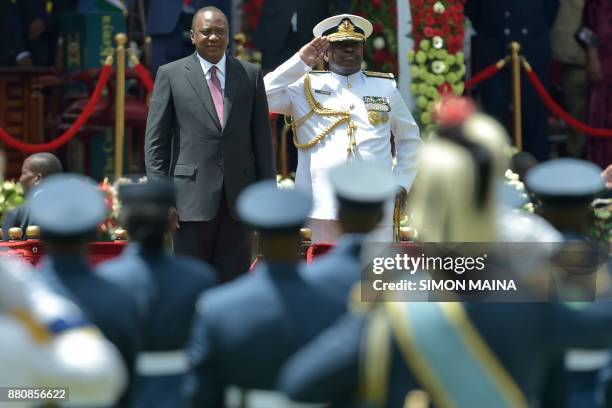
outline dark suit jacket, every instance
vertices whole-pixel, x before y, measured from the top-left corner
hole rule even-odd
[[[344,308],[344,304],[338,302],[304,280],[297,264],[260,262],[253,272],[231,282],[206,292],[198,302],[189,354],[191,369],[187,389],[194,407],[222,407],[224,387],[229,384],[255,389],[273,389],[278,371],[285,360],[295,351],[332,323]]]
[[[149,110],[145,139],[145,160],[148,178],[153,179],[169,176],[173,178],[176,188],[177,207],[181,221],[207,221],[215,217],[224,187],[230,213],[235,219],[235,201],[240,192],[253,182],[274,177],[274,173],[268,105],[262,76],[258,66],[227,55],[224,100],[225,126],[221,128],[207,82],[196,53],[190,56],[162,66],[158,70]]]
[[[148,5],[147,22],[147,35],[160,35],[169,34],[173,32],[180,20],[180,16],[183,4],[183,0],[150,0]],[[227,0],[192,0],[192,7],[196,10],[205,6],[214,6],[220,9],[224,12],[228,19],[231,19],[231,2]]]
[[[315,25],[327,17],[331,16],[330,5],[330,0],[265,0],[262,9],[255,36],[256,47],[265,52],[277,52],[281,50],[285,44],[286,39],[290,32],[289,28],[293,13],[297,11],[297,42],[300,46],[305,44],[312,40],[313,36],[312,31]],[[350,5],[350,0],[335,0],[336,11],[340,13],[348,12]]]

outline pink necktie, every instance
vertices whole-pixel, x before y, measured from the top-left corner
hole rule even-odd
[[[223,96],[220,82],[217,76],[217,67],[213,65],[209,70],[210,74],[210,79],[208,80],[208,84],[215,107],[221,126],[223,126],[224,117]]]

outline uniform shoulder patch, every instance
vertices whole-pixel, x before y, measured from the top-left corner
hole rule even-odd
[[[328,73],[331,71],[325,70],[312,70],[308,72],[311,74],[323,74]]]
[[[373,77],[383,78],[390,79],[395,79],[395,78],[393,73],[389,73],[370,71],[363,71],[363,72],[366,76]]]

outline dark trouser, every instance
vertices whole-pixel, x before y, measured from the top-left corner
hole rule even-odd
[[[244,224],[236,220],[229,214],[225,193],[223,193],[217,212],[214,218],[208,221],[192,222],[180,222],[180,227],[173,236],[174,252],[180,255],[188,255],[203,260],[216,268],[220,282],[228,281],[247,272],[250,264],[250,232]]]

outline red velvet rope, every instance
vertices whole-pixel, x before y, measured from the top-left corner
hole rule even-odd
[[[72,139],[87,121],[92,113],[110,76],[111,70],[111,65],[104,65],[101,71],[96,87],[82,112],[76,120],[65,133],[48,143],[36,144],[27,143],[14,138],[7,131],[0,127],[0,139],[8,146],[26,153],[35,153],[39,152],[52,151],[56,150]]]
[[[596,128],[590,126],[574,118],[560,106],[557,103],[548,93],[535,72],[531,68],[528,63],[523,62],[523,66],[526,71],[529,80],[539,96],[550,111],[554,114],[558,116],[563,120],[571,127],[582,133],[596,137],[612,137],[612,129]]]
[[[471,88],[486,80],[490,78],[502,69],[506,64],[506,58],[495,63],[490,65],[479,72],[464,82],[464,86],[466,90]]]
[[[140,63],[139,63],[134,66],[134,67],[140,79],[145,87],[149,93],[153,91],[154,83],[152,79],[148,70]]]

